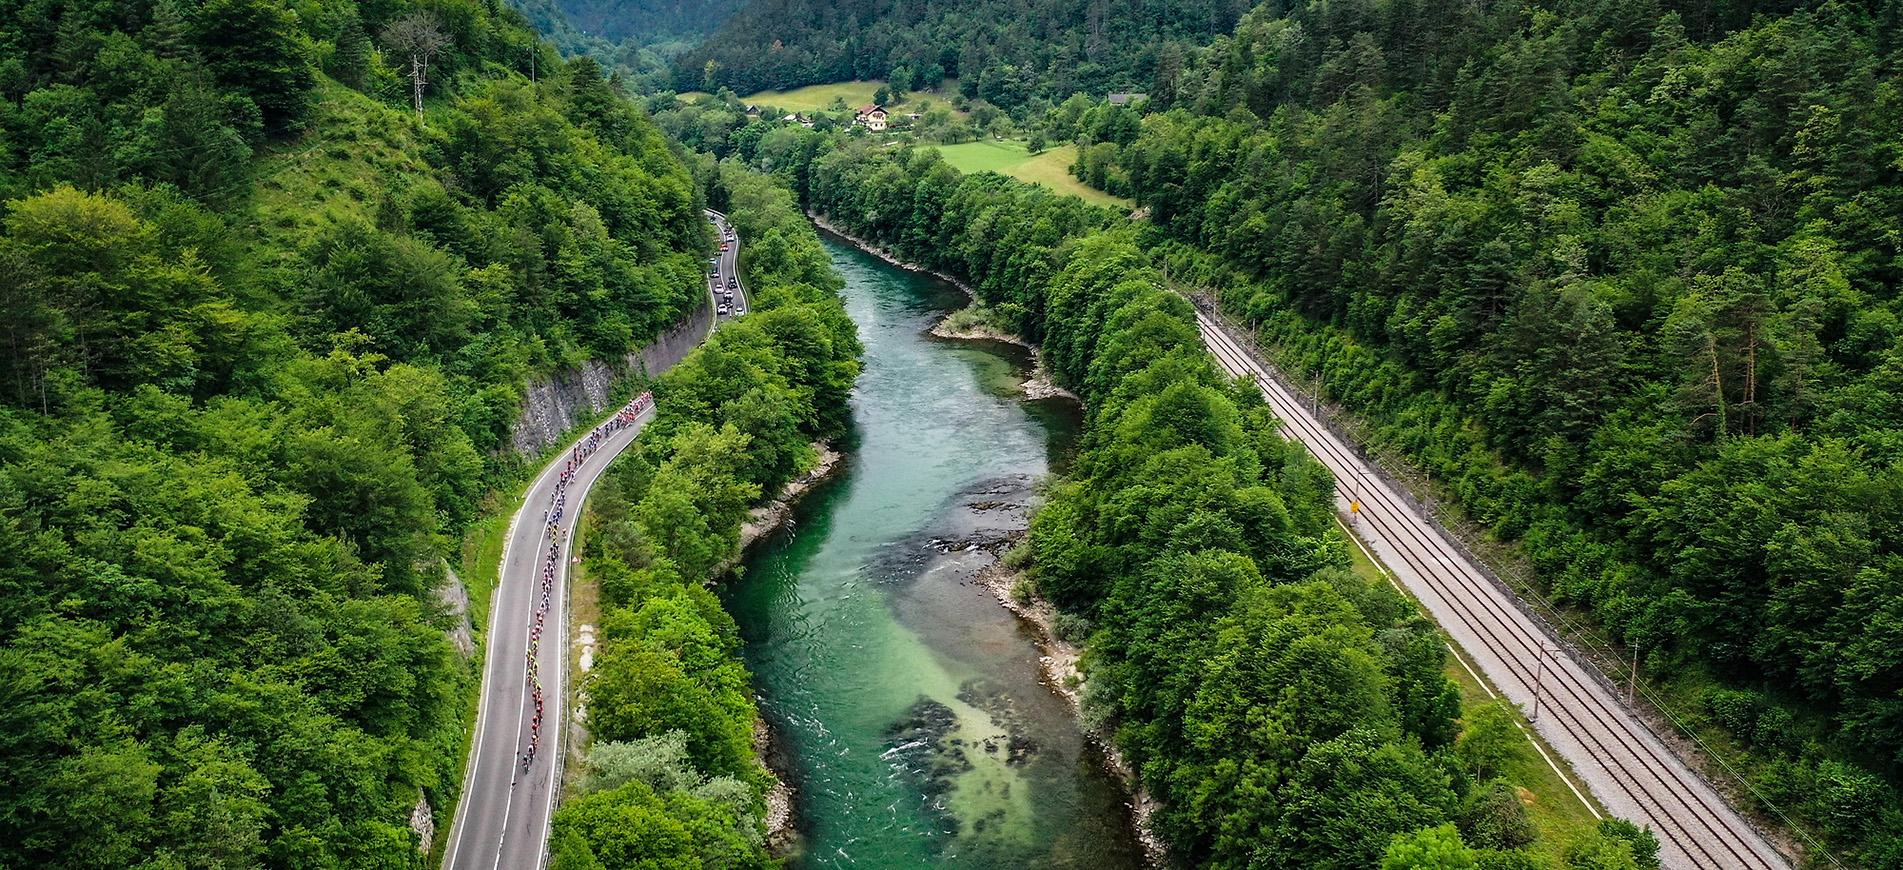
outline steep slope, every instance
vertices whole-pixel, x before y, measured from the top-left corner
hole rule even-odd
[[[1791,814],[1834,843],[1849,865],[1895,866],[1903,849],[1903,818],[1896,815],[1903,749],[1903,443],[1898,440],[1903,213],[1898,4],[1609,4],[1557,2],[1536,6],[1436,4],[1257,9],[1237,30],[1152,89],[1168,112],[1083,143],[1082,175],[1142,204],[1176,246],[1177,274],[1218,288],[1228,309],[1255,322],[1295,373],[1323,376],[1329,393],[1372,421],[1376,440],[1432,472],[1494,538],[1514,542],[1561,604],[1581,605],[1665,686],[1659,697],[1744,769],[1761,805]]]
[[[677,60],[676,87],[681,90],[730,88],[739,93],[853,79],[891,79],[900,90],[937,86],[945,78],[957,78],[968,96],[978,96],[1009,109],[1036,95],[1059,99],[1073,92],[1130,89],[1150,80],[1159,64],[1170,66],[1179,52],[1169,45],[1180,40],[1199,44],[1228,31],[1248,5],[1231,0],[1002,0],[906,2],[895,0],[754,0],[698,47]]]
[[[280,4],[263,0],[76,4],[0,1],[0,321],[0,692],[0,865],[41,867],[414,865],[429,819],[456,791],[471,670],[455,651],[431,590],[485,492],[511,469],[502,445],[527,379],[588,357],[624,354],[699,299],[705,232],[691,178],[648,121],[609,86],[592,60],[565,64],[517,18],[482,2]],[[413,110],[400,24],[434,49],[421,113]]]
[[[636,91],[643,93],[671,88],[674,76],[668,58],[700,42],[740,9],[746,0],[706,0],[700,3],[663,0],[510,0],[510,4],[567,55],[589,55],[623,76]]]
[[[744,0],[600,0],[553,0],[571,24],[587,33],[615,41],[649,45],[691,40],[712,33],[744,5]]]

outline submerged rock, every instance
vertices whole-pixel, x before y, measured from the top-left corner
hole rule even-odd
[[[957,834],[960,822],[947,810],[943,797],[952,789],[954,776],[972,769],[970,761],[948,736],[959,726],[956,714],[949,706],[922,695],[907,711],[905,715],[886,729],[886,751],[882,754],[921,794],[924,807],[937,829],[948,834]]]
[[[1006,732],[1002,747],[1007,765],[1020,766],[1028,763],[1039,749],[1038,743],[1029,736],[1029,730],[1012,698],[999,688],[987,686],[978,681],[971,681],[961,687],[960,700],[986,712]],[[1000,750],[996,737],[984,740],[982,747],[985,752],[995,754]]]

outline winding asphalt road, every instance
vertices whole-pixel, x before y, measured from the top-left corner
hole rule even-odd
[[[720,252],[718,266],[719,272],[718,276],[722,289],[728,276],[734,276],[737,285],[736,304],[726,319],[740,316],[751,310],[752,304],[743,282],[738,279],[739,238],[726,215],[708,208],[705,213],[716,228],[720,238],[724,240],[731,231],[734,236],[726,251]]]
[[[444,866],[450,870],[535,870],[545,864],[551,818],[561,789],[568,649],[566,587],[573,556],[569,535],[590,490],[615,457],[632,442],[655,413],[650,405],[633,424],[606,437],[580,468],[569,485],[566,515],[558,525],[562,549],[545,628],[546,643],[538,644],[537,668],[544,690],[544,736],[532,763],[525,770],[521,762],[529,746],[534,709],[527,657],[538,589],[537,574],[550,543],[544,515],[570,451],[560,451],[529,487],[508,531],[485,639],[485,659],[476,728],[462,792],[445,850]],[[729,276],[737,277],[738,237],[718,259],[718,277],[722,287]],[[724,215],[707,212],[723,239],[730,227]],[[747,302],[743,284],[736,301]]]
[[[1537,710],[1533,724],[1607,808],[1619,816],[1650,827],[1661,839],[1661,860],[1666,867],[1782,870],[1790,864],[1733,808],[1663,743],[1592,670],[1575,659],[1541,622],[1529,616],[1515,596],[1474,565],[1424,513],[1392,487],[1356,451],[1318,421],[1255,355],[1216,321],[1200,310],[1196,316],[1204,342],[1228,374],[1252,376],[1285,426],[1286,434],[1301,441],[1341,482],[1340,510],[1347,515],[1349,497],[1361,501],[1355,529],[1502,694],[1525,711]]]

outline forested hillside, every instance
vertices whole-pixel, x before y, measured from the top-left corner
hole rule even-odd
[[[685,41],[711,33],[744,5],[744,0],[551,0],[571,24],[588,34],[616,41],[648,45]]]
[[[515,16],[479,0],[284,3],[256,0],[61,3],[0,1],[0,375],[0,865],[15,867],[417,866],[423,860],[408,820],[421,797],[441,814],[456,795],[473,672],[443,634],[449,623],[432,593],[464,527],[512,466],[499,452],[527,378],[590,356],[622,354],[701,300],[700,260],[708,244],[691,177],[644,116],[611,89],[592,60],[565,63]]]
[[[548,37],[566,55],[589,55],[625,77],[630,88],[638,93],[671,88],[674,78],[670,57],[699,43],[745,4],[742,0],[530,0],[508,0],[534,28]]]
[[[1227,309],[1257,324],[1297,377],[1323,377],[1328,393],[1373,422],[1375,439],[1439,476],[1471,516],[1520,549],[1561,600],[1586,607],[1615,638],[1637,647],[1680,711],[1726,731],[1760,796],[1828,835],[1849,865],[1903,867],[1903,819],[1895,786],[1903,772],[1903,307],[1903,167],[1898,65],[1903,5],[1867,4],[1560,3],[1266,5],[1152,88],[1162,112],[1088,141],[1078,170],[1094,183],[1135,198],[1173,241],[1173,276],[1218,288]]]
[[[945,78],[957,78],[967,96],[980,97],[1009,110],[1038,95],[1057,100],[1074,92],[1136,89],[1181,60],[1179,41],[1197,45],[1228,31],[1249,5],[1241,0],[957,0],[842,0],[759,0],[744,7],[703,44],[677,59],[677,90],[713,90],[726,86],[741,94],[819,83],[874,78],[889,79],[898,91],[937,87]]]

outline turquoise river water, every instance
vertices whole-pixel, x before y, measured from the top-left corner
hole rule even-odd
[[[792,864],[803,867],[1046,867],[1109,870],[1142,866],[1123,793],[1061,699],[1040,683],[1035,635],[971,579],[1022,525],[1036,479],[1064,460],[1077,430],[1077,408],[1066,400],[1023,401],[1015,389],[1026,374],[1028,356],[1013,346],[940,341],[926,334],[938,317],[963,303],[962,293],[935,278],[899,269],[829,236],[826,246],[846,279],[845,302],[866,346],[865,369],[854,395],[855,430],[844,472],[804,500],[792,526],[757,547],[727,594],[766,715],[777,730],[780,762],[797,790],[795,810],[806,846]]]

